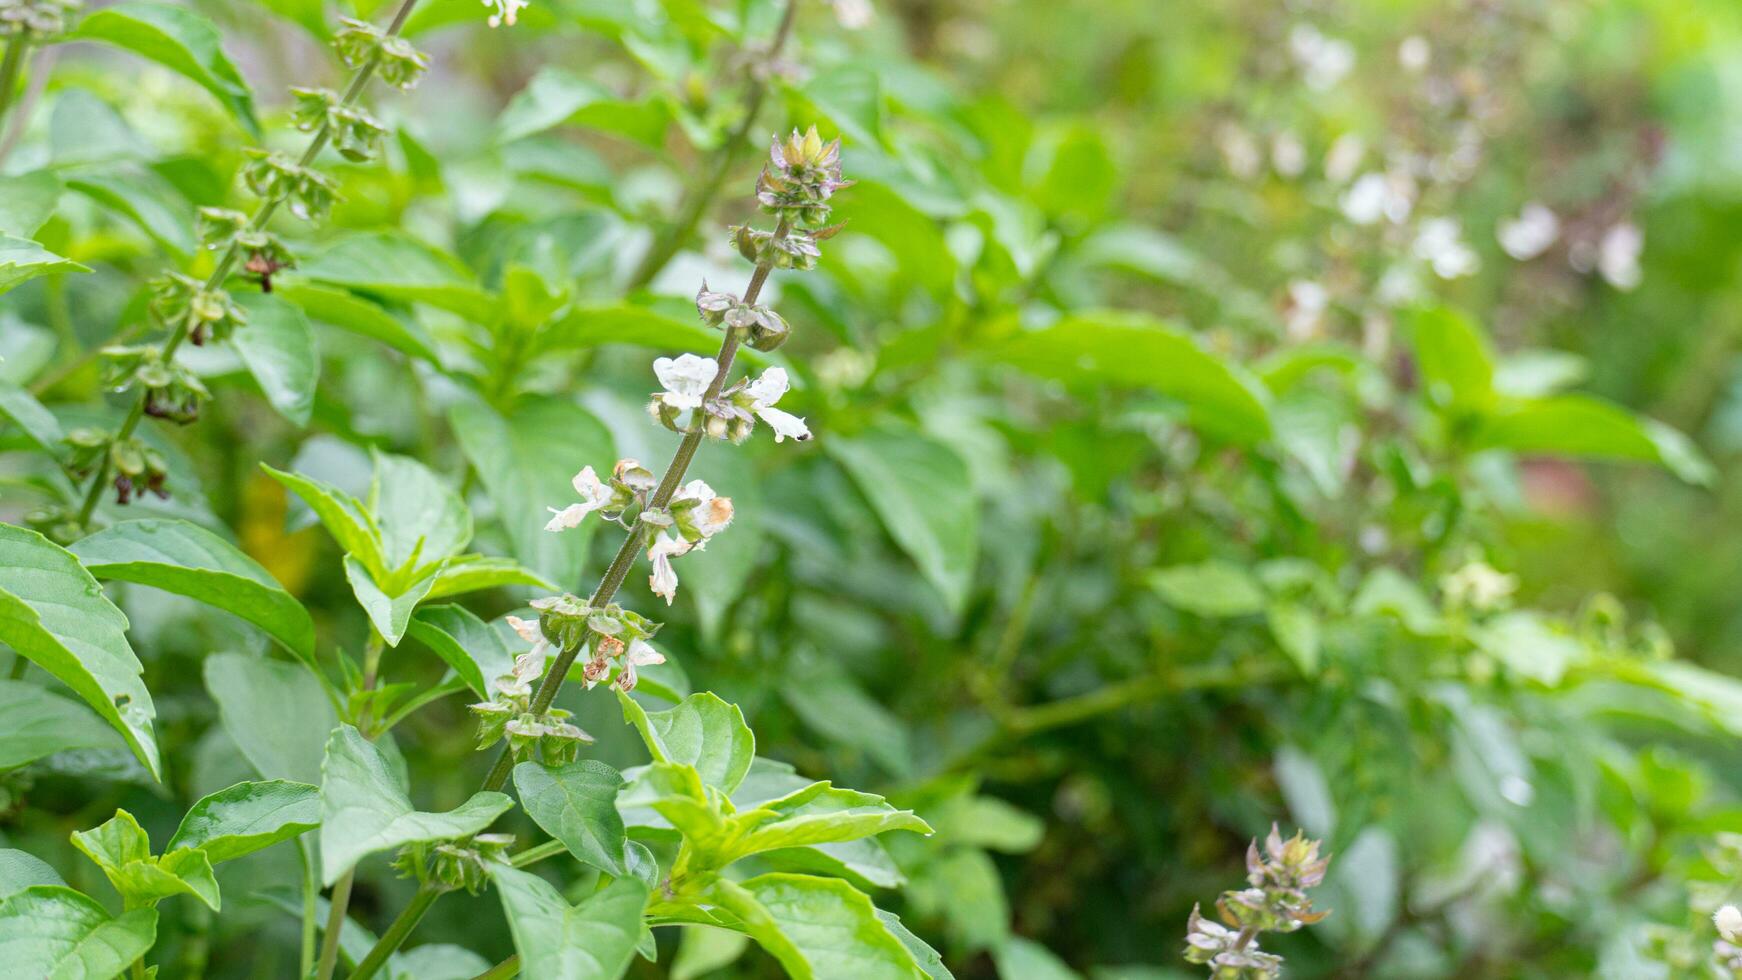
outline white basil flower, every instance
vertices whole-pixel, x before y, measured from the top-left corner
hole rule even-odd
[[[511,615],[506,617],[506,621],[519,637],[532,645],[531,654],[544,655],[555,647],[543,633],[539,620],[526,620]]]
[[[1605,232],[1598,246],[1597,267],[1603,278],[1620,291],[1628,291],[1638,286],[1642,278],[1642,274],[1639,262],[1643,247],[1643,235],[1638,226],[1630,222],[1623,222],[1612,227]]]
[[[637,667],[655,665],[665,663],[665,657],[649,644],[640,639],[632,639],[623,660],[622,666],[615,682],[619,688],[625,692],[632,691],[638,682]]]
[[[1742,911],[1733,905],[1726,905],[1719,908],[1713,915],[1713,922],[1719,933],[1726,941],[1733,942],[1742,941]]]
[[[702,535],[704,544],[707,539],[729,526],[734,515],[733,505],[730,498],[717,496],[710,486],[700,479],[696,479],[683,486],[673,497],[673,503],[684,501],[695,501],[695,506],[687,511],[686,517],[696,531]]]
[[[1474,273],[1479,265],[1478,257],[1462,240],[1460,223],[1456,218],[1436,217],[1422,222],[1413,246],[1415,256],[1428,263],[1436,275],[1443,279],[1454,279]]]
[[[588,514],[607,505],[613,497],[613,491],[599,480],[592,467],[586,466],[572,479],[571,484],[582,500],[563,509],[547,508],[554,516],[545,524],[545,530],[557,532],[578,526]]]
[[[790,388],[788,377],[785,369],[774,367],[766,370],[758,379],[746,386],[745,393],[752,399],[751,410],[774,430],[777,443],[789,437],[802,442],[812,436],[803,418],[773,407]]]
[[[490,27],[495,28],[504,25],[513,26],[516,22],[520,10],[530,5],[530,0],[481,0],[485,6],[493,8],[495,12],[487,19]]]
[[[701,408],[702,400],[718,369],[717,361],[691,353],[686,353],[677,358],[657,358],[654,363],[654,371],[665,392],[655,395],[657,399],[673,409],[684,410]]]
[[[678,585],[678,579],[670,559],[687,553],[692,547],[689,542],[681,537],[674,537],[662,530],[649,547],[648,555],[653,568],[649,581],[651,591],[665,599],[668,606],[673,602]]]

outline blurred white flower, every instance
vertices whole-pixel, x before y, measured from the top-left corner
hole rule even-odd
[[[1399,45],[1398,54],[1399,63],[1405,69],[1412,72],[1419,72],[1427,67],[1431,57],[1431,49],[1427,40],[1417,34],[1404,39]]]
[[[677,410],[694,409],[701,407],[703,395],[719,369],[715,360],[691,353],[686,353],[677,358],[659,357],[654,362],[654,373],[666,391],[656,397],[665,404]]]
[[[1341,199],[1342,210],[1348,219],[1358,225],[1372,225],[1383,218],[1395,224],[1407,219],[1413,207],[1415,190],[1414,181],[1405,174],[1369,172],[1359,177]]]
[[[1625,291],[1635,288],[1641,282],[1642,274],[1639,262],[1643,246],[1643,235],[1638,226],[1630,222],[1623,222],[1609,228],[1604,234],[1598,246],[1597,267],[1602,276],[1615,288]]]
[[[1479,265],[1477,255],[1462,240],[1460,223],[1456,218],[1436,217],[1422,222],[1413,246],[1415,256],[1428,263],[1436,275],[1443,279],[1454,279],[1474,273]]]
[[[587,515],[609,503],[613,495],[612,491],[599,480],[592,467],[586,466],[571,481],[572,488],[582,497],[581,501],[559,510],[555,508],[546,508],[554,515],[545,526],[545,530],[556,532],[579,526]]]
[[[1218,147],[1231,174],[1239,179],[1248,180],[1256,176],[1262,164],[1262,152],[1256,141],[1244,129],[1233,123],[1225,123],[1217,128],[1215,139]]]
[[[1561,225],[1553,211],[1538,202],[1531,202],[1525,206],[1518,217],[1501,223],[1497,230],[1497,238],[1504,251],[1514,259],[1525,261],[1540,255],[1552,245],[1558,237]]]
[[[1295,340],[1306,340],[1316,335],[1324,312],[1329,302],[1329,294],[1321,284],[1310,280],[1295,280],[1288,284],[1288,301],[1285,313],[1285,325],[1288,336]]]
[[[530,0],[481,0],[485,6],[493,8],[495,12],[487,19],[490,27],[494,28],[504,25],[512,26],[516,23],[519,11],[530,5]]]
[[[1353,46],[1348,41],[1327,37],[1311,25],[1301,24],[1294,27],[1289,36],[1290,49],[1308,87],[1318,91],[1324,91],[1334,86],[1344,78],[1354,66],[1355,54]]]
[[[869,0],[832,0],[832,5],[838,22],[844,29],[855,30],[865,28],[871,23],[874,13]]]
[[[1514,576],[1500,572],[1483,561],[1471,561],[1441,579],[1441,588],[1448,604],[1481,612],[1491,611],[1504,607],[1516,590],[1519,580]]]
[[[1272,140],[1271,157],[1273,167],[1282,177],[1293,178],[1303,172],[1306,164],[1306,150],[1299,138],[1289,131],[1284,131],[1275,135]]]
[[[1728,942],[1742,942],[1742,911],[1733,905],[1725,905],[1716,910],[1713,916],[1714,925],[1722,937]]]
[[[1352,133],[1345,133],[1335,140],[1326,155],[1324,167],[1326,179],[1339,184],[1346,182],[1353,176],[1361,161],[1366,149],[1364,141],[1358,136]]]
[[[775,367],[766,370],[758,379],[747,386],[744,392],[752,398],[751,410],[773,429],[777,443],[789,437],[802,442],[812,437],[804,419],[773,407],[790,388],[788,376],[784,369]]]

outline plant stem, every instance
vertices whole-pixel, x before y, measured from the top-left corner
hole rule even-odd
[[[417,891],[408,905],[393,922],[350,975],[349,980],[366,980],[382,967],[390,955],[398,949],[437,898],[442,892],[437,886],[426,884]]]
[[[100,455],[94,477],[80,509],[78,521],[82,526],[88,522],[101,496],[108,476],[109,454],[105,452]],[[341,99],[341,105],[349,106],[358,99],[378,68],[381,57],[379,50],[357,70]],[[218,289],[227,280],[241,252],[239,243],[233,241],[217,261],[204,286],[208,290]],[[331,126],[323,120],[298,162],[299,166],[308,166],[326,146],[331,136]],[[131,437],[143,416],[146,392],[141,391],[125,421],[110,444],[121,442]],[[249,230],[256,231],[263,229],[283,200],[282,195],[262,200],[249,223]],[[185,319],[174,326],[160,353],[163,360],[168,362],[189,334]],[[398,34],[419,0],[403,0],[385,34],[389,38]]]
[[[349,899],[354,879],[354,870],[347,870],[335,884],[330,900],[329,913],[321,948],[316,975],[317,980],[331,980],[337,963],[340,941],[347,913]]]
[[[524,850],[514,855],[510,861],[511,865],[516,868],[521,868],[564,852],[566,848],[560,840],[552,840]]]
[[[398,946],[441,892],[426,884],[416,894],[411,902],[351,975],[349,980],[368,980]],[[640,549],[645,525],[638,517],[588,602],[595,607],[608,604],[622,585]],[[705,436],[704,427],[698,424],[685,435],[646,510],[657,511],[668,506]],[[553,701],[580,650],[591,638],[590,631],[575,645],[562,650],[546,672],[532,698],[529,710],[534,714],[543,714]],[[739,331],[728,328],[718,354],[716,373],[702,397],[703,405],[715,399],[724,387],[739,344]],[[484,791],[498,791],[505,785],[513,767],[513,753],[505,746],[483,784]],[[753,306],[772,271],[772,265],[760,264],[755,268],[741,301]],[[774,230],[774,241],[783,240],[790,229],[783,219]]]
[[[11,108],[20,75],[22,71],[30,44],[30,30],[22,27],[16,33],[12,34],[6,45],[4,56],[0,58],[0,131],[3,131],[6,117]]]
[[[298,849],[303,865],[303,913],[299,978],[308,978],[316,966],[318,921],[317,900],[320,889],[318,874],[307,845],[299,840]]]
[[[518,954],[515,954],[473,978],[473,980],[507,980],[518,975],[520,971],[520,963]]]
[[[775,35],[765,54],[752,62],[746,73],[748,89],[743,118],[714,154],[703,182],[691,189],[673,222],[658,236],[638,264],[627,285],[629,291],[640,289],[652,281],[688,239],[716,197],[737,160],[766,97],[768,88],[765,71],[778,56],[790,36],[800,0],[788,0]]]
[[[44,92],[58,49],[51,47],[35,55],[34,69],[31,73],[23,97],[12,106],[10,125],[0,119],[0,166],[4,163],[23,136],[34,107]]]

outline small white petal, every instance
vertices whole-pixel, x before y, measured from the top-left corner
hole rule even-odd
[[[596,506],[589,503],[577,503],[559,510],[555,508],[546,508],[554,515],[545,526],[545,531],[558,532],[579,526],[585,518]]]
[[[506,617],[506,621],[521,639],[529,643],[538,643],[545,640],[538,620],[526,620],[511,615]]]
[[[801,441],[809,439],[811,434],[803,418],[791,414],[773,407],[760,407],[754,410],[775,432],[775,439],[777,443],[789,438]]]
[[[661,664],[665,663],[665,657],[651,645],[640,639],[631,640],[626,657],[626,664],[633,666],[644,666]]]
[[[675,359],[662,357],[655,360],[654,369],[656,376],[667,392],[685,399],[695,399],[697,404],[716,374],[718,366],[716,361],[691,353],[687,353]]]
[[[778,402],[790,388],[789,379],[786,371],[778,367],[770,367],[757,380],[749,384],[745,390],[757,407],[769,406]]]

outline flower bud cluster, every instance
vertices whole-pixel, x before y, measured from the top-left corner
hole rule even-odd
[[[50,36],[62,33],[66,27],[66,17],[82,7],[82,0],[0,0],[0,36],[9,36],[27,31],[37,35]]]
[[[110,346],[100,350],[104,360],[104,384],[112,391],[125,391],[136,385],[144,389],[144,413],[185,425],[197,420],[202,404],[211,397],[205,386],[191,371],[163,357],[161,350],[153,346]]]
[[[65,440],[70,448],[67,469],[75,476],[81,478],[96,470],[106,457],[115,475],[114,483],[119,503],[126,504],[136,495],[149,491],[166,500],[169,495],[164,486],[167,476],[167,463],[161,454],[136,437],[115,441],[112,434],[100,429],[81,427],[68,433]]]
[[[414,88],[428,68],[428,58],[397,34],[390,36],[372,23],[346,18],[332,41],[340,59],[349,68],[357,70],[377,58],[376,73],[391,85],[404,90]]]
[[[537,624],[511,618],[510,622],[523,638],[533,642],[535,651],[543,644],[552,644],[565,649],[579,648],[582,677],[588,690],[609,678],[613,686],[626,693],[634,689],[638,681],[638,668],[666,662],[664,656],[648,642],[663,625],[613,603],[597,608],[570,593],[536,600],[532,604],[541,614]]]
[[[1270,980],[1280,974],[1281,957],[1260,951],[1256,939],[1261,932],[1290,932],[1322,920],[1329,912],[1314,912],[1306,890],[1322,884],[1330,859],[1320,855],[1321,844],[1298,833],[1285,842],[1273,824],[1262,851],[1254,839],[1247,852],[1248,888],[1225,892],[1216,902],[1221,924],[1203,918],[1195,906],[1188,923],[1185,957],[1189,962],[1208,965],[1215,980]]]
[[[234,247],[242,257],[244,269],[259,280],[265,292],[271,292],[271,277],[279,271],[296,266],[296,259],[276,235],[255,227],[247,215],[232,209],[203,207],[199,210],[197,227],[203,246],[211,250],[221,252]]]
[[[203,345],[208,339],[221,341],[228,338],[233,331],[246,324],[246,314],[234,302],[226,291],[220,288],[208,288],[204,281],[179,273],[170,272],[153,282],[152,312],[161,323],[171,327],[180,326],[184,328],[190,341],[196,345]]]
[[[765,306],[744,304],[735,294],[710,291],[704,281],[696,299],[697,310],[708,326],[718,329],[743,331],[747,342],[756,350],[767,352],[776,349],[784,343],[791,331],[787,322],[777,313]]]
[[[757,200],[764,210],[795,231],[810,232],[825,228],[830,211],[829,200],[836,191],[851,186],[852,182],[842,179],[840,163],[840,139],[825,144],[813,126],[802,135],[795,130],[785,141],[775,140],[757,186]]]
[[[343,103],[336,94],[326,89],[294,87],[290,91],[297,101],[292,115],[297,128],[305,132],[313,132],[325,126],[335,149],[348,160],[358,163],[372,158],[378,151],[386,130],[370,113],[360,107]]]
[[[591,736],[567,720],[573,714],[565,709],[549,708],[541,713],[532,711],[531,700],[535,682],[545,673],[546,650],[536,646],[533,650],[517,657],[511,671],[496,679],[496,698],[468,706],[479,719],[478,749],[484,749],[506,738],[514,758],[521,761],[532,758],[534,753],[547,764],[558,765],[573,761],[582,745],[594,741]]]
[[[299,162],[288,154],[251,149],[248,153],[251,159],[244,169],[244,180],[251,191],[263,199],[284,201],[293,214],[306,221],[319,221],[325,217],[339,198],[336,181],[331,177]]]
[[[507,860],[507,850],[516,838],[510,834],[478,834],[468,840],[432,844],[421,842],[408,845],[400,850],[393,864],[403,877],[416,879],[421,884],[434,882],[450,890],[463,889],[472,895],[481,894],[487,884],[489,865]]]

